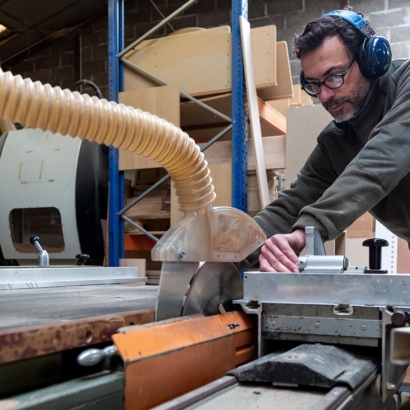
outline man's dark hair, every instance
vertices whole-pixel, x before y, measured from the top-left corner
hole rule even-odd
[[[301,35],[296,35],[293,41],[293,53],[299,60],[305,53],[316,50],[323,42],[325,38],[332,37],[337,35],[345,45],[351,57],[352,57],[357,53],[363,42],[364,38],[363,34],[350,23],[342,18],[334,17],[321,17],[316,20],[308,24]],[[357,13],[362,17],[364,16],[360,13]]]

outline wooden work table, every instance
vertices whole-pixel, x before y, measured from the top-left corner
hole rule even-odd
[[[116,285],[97,285],[7,290],[0,291],[0,310],[1,314],[0,329],[0,364],[26,359],[108,341],[119,328],[130,325],[148,323],[154,321],[154,311],[158,290],[158,286],[140,286],[140,284],[118,284]]]

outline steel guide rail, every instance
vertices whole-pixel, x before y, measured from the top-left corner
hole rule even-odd
[[[146,282],[146,277],[138,277],[138,268],[134,267],[111,267],[89,266],[78,267],[62,266],[49,266],[47,267],[13,267],[0,269],[0,290],[54,287],[67,286],[108,284],[142,282]]]
[[[294,273],[278,273],[244,272],[244,302],[255,301],[265,303],[306,304],[323,305],[346,304],[356,306],[369,306],[380,307],[393,306],[410,307],[410,276],[405,274],[356,274],[352,273],[336,274],[330,274],[322,273],[318,274]]]

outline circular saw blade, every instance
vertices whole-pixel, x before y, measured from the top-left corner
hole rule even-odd
[[[192,279],[185,300],[182,311],[182,315],[201,314],[208,316],[220,313],[220,305],[222,305],[225,311],[229,311],[234,310],[234,305],[230,302],[234,299],[239,299],[243,297],[243,282],[239,270],[233,263],[225,262],[207,262],[200,268]]]

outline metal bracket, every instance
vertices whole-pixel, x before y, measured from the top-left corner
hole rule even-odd
[[[300,270],[305,273],[342,273],[347,269],[349,264],[347,258],[341,255],[334,255],[326,256],[323,240],[318,230],[312,226],[305,227],[306,241],[306,255],[298,257],[298,266]]]
[[[326,255],[326,253],[322,237],[321,237],[320,233],[315,227],[311,226],[307,226],[305,229],[306,241],[306,255]]]
[[[392,316],[394,312],[392,308],[380,308],[382,315],[382,376],[381,381],[382,401],[385,402],[389,396],[398,390],[406,374],[407,364],[403,365],[394,364],[396,362],[391,360],[391,352],[393,340],[392,339]]]

